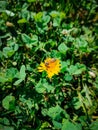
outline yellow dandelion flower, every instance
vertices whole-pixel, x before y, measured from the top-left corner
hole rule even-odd
[[[41,62],[40,67],[39,65],[38,70],[39,72],[46,71],[47,75],[48,78],[52,78],[52,76],[57,75],[58,75],[58,74],[60,71],[61,63],[60,65],[60,60],[58,59],[52,58],[48,58],[43,62]]]

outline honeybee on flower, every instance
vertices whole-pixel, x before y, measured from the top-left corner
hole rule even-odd
[[[45,66],[48,67],[50,67],[48,66],[56,61],[55,57],[54,59],[53,57],[52,59],[46,62],[45,61]]]
[[[52,58],[48,58],[43,62],[41,62],[39,68],[38,66],[38,70],[39,72],[46,71],[47,75],[47,77],[51,79],[53,77],[51,76],[57,75],[58,75],[58,74],[60,71],[61,66],[60,61],[59,59]]]

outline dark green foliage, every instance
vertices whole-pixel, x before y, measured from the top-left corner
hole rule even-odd
[[[45,0],[2,0],[0,3],[0,71],[0,130],[73,130],[98,130],[98,12],[98,4],[97,0],[49,0],[51,1]],[[41,62],[45,60],[48,57],[56,58],[60,59],[61,65],[61,70],[59,74],[54,76],[51,80],[47,78],[45,72],[41,73],[38,72],[37,68]]]

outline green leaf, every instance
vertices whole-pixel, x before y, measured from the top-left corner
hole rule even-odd
[[[46,89],[41,82],[40,80],[39,82],[35,87],[35,88],[38,93],[42,93],[45,92]]]
[[[8,81],[12,81],[12,79],[14,79],[18,73],[18,70],[16,68],[12,67],[6,70],[6,79],[7,77]]]
[[[25,69],[25,65],[22,65],[20,69],[20,79],[24,80],[26,76]]]
[[[75,47],[79,49],[79,50],[83,52],[87,52],[87,48],[88,42],[87,43],[86,39],[83,38],[85,37],[80,36],[82,37],[76,38],[75,45]]]
[[[47,22],[48,24],[50,20],[50,16],[48,15],[43,15],[43,19],[41,20],[43,20],[43,24],[46,25],[47,25]]]
[[[0,124],[10,125],[10,123],[8,119],[4,117],[5,118],[0,118]]]
[[[5,10],[6,9],[7,1],[2,1],[4,0],[0,1],[0,13],[1,11],[1,10]]]
[[[20,71],[18,75],[17,74],[17,78],[20,78],[18,80],[14,82],[14,86],[15,84],[16,86],[20,84],[23,80],[25,80],[26,75],[25,70],[25,65],[22,65],[20,69]]]
[[[3,50],[3,55],[7,58],[12,56],[15,52],[16,51],[9,47],[4,47]]]
[[[27,23],[27,21],[24,17],[23,19],[19,19],[17,22],[18,24]]]
[[[53,19],[53,26],[56,27],[60,26],[61,21],[60,17],[57,17]]]
[[[62,108],[61,107],[57,105],[57,106],[49,108],[48,113],[47,113],[49,117],[51,117],[53,120],[56,119],[57,115],[60,119],[60,113],[62,112]]]
[[[8,79],[3,75],[1,76],[0,77],[0,83],[4,83],[8,81]]]
[[[40,79],[39,83],[35,86],[35,88],[38,93],[50,92],[54,90],[54,87],[50,85],[45,81],[43,83]]]
[[[52,121],[55,128],[56,129],[61,129],[62,127],[62,123],[58,122],[54,120]]]
[[[69,115],[65,112],[67,111],[65,111],[58,105],[57,105],[54,107],[49,108],[48,112],[47,113],[48,116],[52,118],[52,120],[61,120],[63,115],[64,116],[66,116],[64,117],[69,118]]]
[[[67,81],[71,81],[73,79],[72,75],[71,75],[67,73],[66,75],[65,73],[64,79]]]
[[[87,101],[88,103],[90,108],[93,104],[90,96],[91,93],[88,87],[87,86],[87,85],[82,86],[84,87],[84,90],[83,90],[85,93],[86,99],[87,97]]]
[[[90,130],[98,130],[98,119],[97,119],[93,122],[92,123],[90,126]]]
[[[50,126],[49,122],[45,121],[47,122],[43,122],[40,129],[38,130],[43,130],[44,128],[44,130],[48,128]]]
[[[65,13],[56,11],[51,11],[50,15],[52,16],[53,22],[53,26],[56,27],[60,26],[62,20],[65,16]]]
[[[94,84],[97,89],[98,87],[98,76],[97,76]]]
[[[15,97],[10,95],[6,96],[2,101],[2,104],[5,109],[8,110],[14,110],[15,108]]]
[[[75,109],[78,110],[81,106],[82,108],[82,104],[80,100],[76,97],[74,97],[73,100]]]
[[[23,42],[28,44],[29,42],[29,44],[32,43],[32,39],[27,35],[25,34],[23,34],[21,35]]]
[[[34,15],[34,18],[36,22],[42,22],[43,12],[38,12],[38,13]]]
[[[2,51],[1,50],[0,53],[0,61],[3,57]]]
[[[74,64],[76,65],[72,65],[67,69],[69,73],[69,74],[74,75],[78,75],[85,71],[86,69],[85,65],[78,63]]]
[[[58,47],[58,49],[61,53],[66,54],[66,53],[68,49],[68,47],[63,43],[61,43]]]
[[[14,85],[16,86],[20,84],[23,80],[24,79],[20,79],[16,81],[15,81]]]
[[[31,3],[32,2],[36,2],[36,0],[26,0]]]
[[[15,15],[12,11],[8,10],[5,10],[6,14],[9,16],[13,17]]]
[[[5,73],[3,71],[3,75],[1,72],[0,75],[0,82],[3,83],[8,82],[12,82],[13,79],[16,78],[17,73],[18,75],[18,70],[16,68],[12,67],[10,68],[8,68]]]
[[[21,36],[24,43],[26,43],[26,45],[28,48],[32,48],[33,46],[37,45],[38,41],[38,39],[37,35],[33,35],[33,37],[29,37],[28,35],[24,34],[21,35]]]
[[[47,16],[45,12],[41,12],[37,13],[34,17],[34,18],[36,22],[36,27],[39,33],[45,33],[43,32],[48,30],[48,24],[50,20],[50,16],[48,14]]]
[[[57,11],[51,11],[50,15],[53,17],[51,18],[55,18],[59,16],[61,14]]]
[[[0,124],[0,130],[14,130],[14,127],[10,126],[5,126]]]
[[[66,70],[67,72],[67,69],[70,64],[70,60],[65,61],[67,62],[63,61],[61,61],[61,71],[63,74]]]
[[[76,73],[78,69],[77,66],[73,65],[72,65],[68,68],[68,72],[72,75]]]
[[[82,127],[79,125],[74,124],[69,121],[70,120],[64,119],[63,125],[61,130],[82,130]]]

